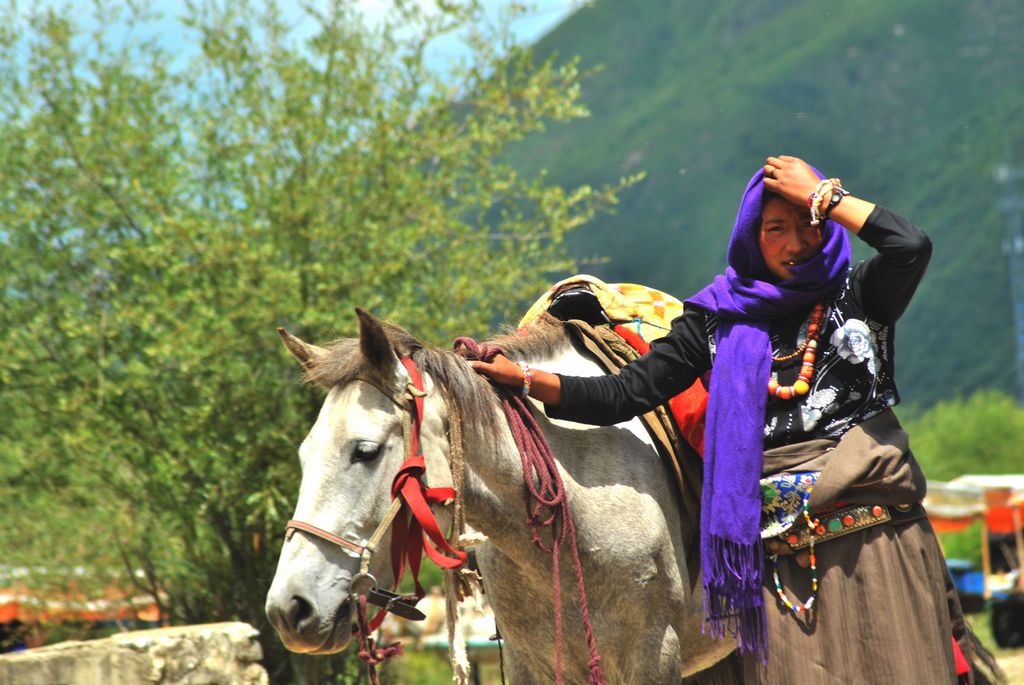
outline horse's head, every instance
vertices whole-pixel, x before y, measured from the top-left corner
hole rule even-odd
[[[343,340],[326,349],[310,345],[281,330],[281,335],[288,350],[306,368],[306,378],[328,390],[317,420],[299,448],[302,478],[294,519],[364,547],[389,511],[392,481],[405,459],[403,425],[408,413],[401,398],[411,378],[397,357],[410,355],[420,345],[400,328],[381,323],[359,309],[359,340]],[[287,648],[295,652],[330,653],[344,649],[352,635],[355,606],[352,579],[360,574],[360,553],[300,529],[289,529],[266,604],[266,613]],[[434,397],[431,378],[424,377],[427,395],[420,437],[431,485],[450,485],[444,422],[444,403]],[[395,583],[390,561],[388,531],[370,558],[369,571],[381,588],[388,589]]]

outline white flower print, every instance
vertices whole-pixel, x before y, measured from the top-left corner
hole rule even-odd
[[[814,429],[822,415],[821,410],[814,408],[807,407],[805,404],[800,406],[802,424],[804,431],[809,432]]]
[[[805,431],[811,431],[816,425],[826,411],[835,409],[831,406],[836,400],[838,393],[835,388],[830,387],[811,393],[800,407],[801,413],[801,417]]]
[[[850,318],[846,321],[843,326],[836,329],[832,335],[830,341],[842,358],[853,364],[859,364],[866,361],[868,369],[871,374],[875,374],[875,334],[862,320]]]
[[[828,387],[812,393],[807,399],[805,403],[810,406],[819,409],[824,409],[836,401],[838,394],[838,390],[834,387]]]

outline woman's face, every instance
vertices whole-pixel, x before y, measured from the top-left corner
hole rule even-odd
[[[808,209],[794,204],[776,195],[766,194],[762,212],[762,220],[759,237],[759,243],[764,261],[770,273],[780,280],[792,278],[790,267],[806,262],[819,253],[822,243],[821,224],[813,227],[810,223],[810,213]]]

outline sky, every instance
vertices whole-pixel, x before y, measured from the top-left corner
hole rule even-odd
[[[512,30],[518,42],[533,43],[551,30],[576,9],[586,4],[590,0],[513,0],[525,9],[512,24]],[[173,54],[185,56],[193,46],[185,32],[174,18],[185,12],[186,0],[144,0],[145,4],[163,19],[153,26],[162,45]],[[36,0],[18,5],[23,9],[51,6],[60,10],[71,12],[84,27],[93,28],[92,20],[94,0]],[[459,57],[466,51],[456,36],[445,36],[437,40],[425,54],[427,63],[436,62],[435,67]],[[305,31],[311,32],[315,22],[306,16],[297,0],[282,0],[280,4],[286,18],[295,20],[295,36],[302,37]],[[354,0],[361,11],[369,20],[382,16],[392,4],[392,0]],[[496,17],[499,9],[509,4],[509,0],[481,0],[488,14]],[[412,0],[425,9],[436,7],[436,0]],[[304,0],[314,7],[326,7],[329,0]],[[253,0],[254,7],[260,5],[259,0]]]

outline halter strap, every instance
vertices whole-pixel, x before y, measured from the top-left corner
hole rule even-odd
[[[287,521],[286,528],[286,540],[290,540],[293,535],[295,530],[300,530],[352,551],[361,556],[370,545],[363,546],[336,535],[317,527],[299,520],[294,519]]]

